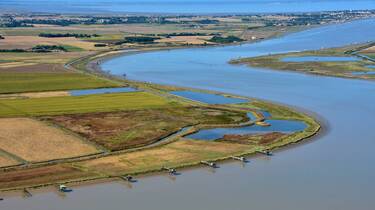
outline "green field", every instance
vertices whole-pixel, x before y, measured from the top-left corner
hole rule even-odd
[[[32,92],[43,91],[58,90],[81,89],[95,88],[104,87],[114,87],[119,86],[118,84],[113,82],[90,75],[78,73],[14,73],[10,73],[6,72],[4,73],[0,73],[0,93],[9,93]]]
[[[57,97],[44,98],[22,99],[0,100],[0,117],[31,116],[59,115],[60,114],[86,113],[93,112],[106,112],[113,111],[132,110],[167,107],[182,106],[174,102],[146,92],[131,92],[129,93],[103,94],[97,95],[79,96]]]

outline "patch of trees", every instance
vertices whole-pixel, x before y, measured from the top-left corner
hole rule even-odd
[[[218,43],[224,43],[222,44],[228,43],[239,42],[244,41],[244,40],[235,36],[222,37],[220,36],[215,36],[213,37],[208,41]]]
[[[65,52],[68,50],[62,46],[58,45],[38,45],[34,47],[30,50],[33,52],[48,52],[61,51]]]
[[[171,33],[161,34],[157,34],[157,36],[163,36],[168,38],[174,36],[211,36],[220,35],[217,33],[201,33],[195,32],[197,33],[191,32],[182,32],[180,33]]]
[[[106,47],[108,45],[103,43],[102,43],[98,43],[93,46],[98,47]]]
[[[116,42],[115,44],[118,45],[125,43],[129,43],[146,44],[150,44],[154,43],[155,39],[156,40],[161,38],[155,37],[141,36],[138,36],[134,37],[125,37],[123,41]]]
[[[34,47],[33,47],[30,49],[0,49],[0,52],[11,53],[16,53],[33,52],[41,53],[56,52],[61,51],[65,52],[68,50],[62,46],[58,45],[38,45]]]
[[[92,34],[85,34],[69,33],[62,34],[58,33],[57,34],[51,33],[41,33],[40,32],[39,37],[56,38],[67,37],[84,38],[98,37],[101,35],[94,34],[90,35]]]
[[[27,50],[23,49],[0,49],[0,52],[10,53],[14,53],[27,52]]]
[[[200,24],[217,24],[221,21],[209,19],[204,19],[202,20],[192,21],[197,23]]]
[[[11,22],[2,23],[1,22],[0,27],[33,27],[33,25],[17,21],[9,21]]]
[[[63,19],[29,19],[20,21],[19,22],[26,24],[42,24],[51,25],[68,26],[73,24],[77,24],[78,22],[73,20]]]

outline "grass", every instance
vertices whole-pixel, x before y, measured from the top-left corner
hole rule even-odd
[[[190,125],[201,124],[225,124],[245,122],[247,119],[245,112],[234,112],[223,110],[209,108],[189,107],[180,106],[169,108],[135,110],[119,112],[103,113],[95,113],[55,116],[44,118],[47,120],[72,131],[111,150],[117,150],[134,148],[151,144],[168,135],[179,130],[183,127]]]
[[[184,141],[180,141],[174,142],[165,146],[134,152],[124,154],[116,156],[107,157],[99,159],[86,161],[77,164],[89,171],[98,171],[103,174],[112,175],[131,174],[135,174],[153,171],[159,171],[163,166],[174,167],[180,167],[199,163],[202,160],[208,160],[219,159],[240,152],[251,151],[254,147],[247,145],[234,144],[218,142],[211,142],[191,140]]]
[[[118,111],[129,110],[146,109],[166,107],[172,107],[177,105],[177,103],[173,101],[169,101],[165,99],[149,93],[143,92],[132,92],[130,93],[102,94],[98,95],[58,97],[43,98],[23,99],[18,99],[0,100],[0,117],[31,116],[59,115],[64,114],[84,113],[95,112],[101,112]]]
[[[114,87],[119,86],[115,83],[98,77],[80,73],[67,72],[61,73],[37,73],[33,72],[27,73],[20,73],[0,72],[0,93],[10,93],[31,92],[42,91],[59,90],[82,89],[94,88],[105,87]]]
[[[60,45],[63,47],[68,51],[71,52],[80,52],[85,50],[82,48],[70,45]]]
[[[329,56],[350,57],[355,56],[346,53],[347,51],[355,49],[358,46],[347,47],[327,49],[315,51],[297,52],[282,54],[273,55],[250,58],[244,58],[236,60],[231,61],[232,64],[247,64],[250,66],[280,70],[290,70],[322,75],[342,77],[357,78],[370,79],[375,77],[368,75],[353,75],[352,72],[361,72],[374,71],[374,69],[368,68],[367,69],[366,65],[370,65],[375,63],[366,60],[343,62],[285,62],[280,59],[288,57],[318,56]]]

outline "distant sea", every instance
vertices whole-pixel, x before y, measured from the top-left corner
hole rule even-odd
[[[9,11],[45,12],[62,13],[159,13],[182,14],[230,14],[253,13],[295,12],[302,12],[325,11],[375,9],[375,0],[0,0],[0,12]]]

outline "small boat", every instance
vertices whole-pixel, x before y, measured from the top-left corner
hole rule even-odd
[[[73,190],[71,189],[66,186],[61,184],[60,186],[59,184],[59,191],[64,192],[70,192]]]

